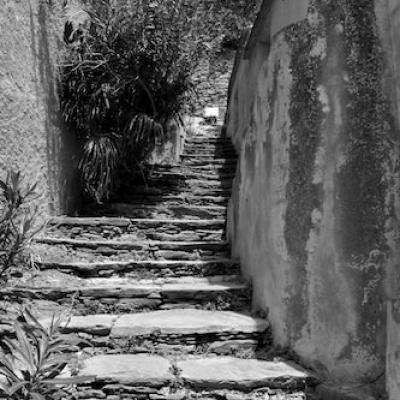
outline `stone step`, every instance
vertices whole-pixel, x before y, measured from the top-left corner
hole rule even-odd
[[[182,155],[186,156],[195,157],[199,156],[201,157],[206,156],[204,157],[223,158],[237,158],[237,153],[233,147],[229,149],[227,148],[221,148],[217,147],[213,148],[211,147],[205,148],[207,147],[189,146],[185,146],[184,150]]]
[[[225,158],[217,158],[206,156],[198,156],[194,157],[193,155],[181,155],[181,159],[184,164],[182,165],[199,165],[197,164],[204,165],[214,165],[231,166],[235,166],[237,163],[237,157]]]
[[[206,173],[195,172],[189,170],[185,171],[180,168],[172,168],[155,169],[147,179],[151,179],[154,177],[158,178],[162,178],[174,180],[193,180],[197,179],[206,180],[232,180],[236,174],[233,172],[228,172],[218,173],[214,172]]]
[[[24,283],[18,283],[12,287],[0,289],[0,297],[14,302],[23,303],[27,300],[45,300],[45,303],[35,302],[35,309],[40,311],[41,303],[45,305],[44,309],[49,308],[49,302],[53,302],[54,310],[58,305],[62,309],[68,308],[73,300],[73,309],[74,315],[88,315],[93,314],[93,310],[103,314],[129,312],[136,312],[144,310],[165,310],[177,308],[215,309],[241,311],[249,308],[249,284],[238,276],[217,276],[206,278],[195,278],[191,277],[148,280],[140,280],[129,278],[94,278],[90,279],[72,278],[60,273],[50,273],[42,272],[32,279]]]
[[[32,246],[32,252],[34,260],[50,262],[62,262],[67,263],[79,261],[80,262],[96,262],[131,261],[132,259],[141,260],[200,260],[204,261],[229,257],[229,246],[227,242],[221,241],[194,241],[188,242],[143,241],[145,242],[135,241],[93,240],[43,237],[37,239]]]
[[[109,239],[125,241],[132,240],[152,240],[179,241],[222,240],[224,234],[225,224],[225,220],[194,220],[142,219],[95,217],[58,217],[50,219],[46,231],[46,235],[50,237],[90,239],[96,240],[103,239]]]
[[[207,261],[196,260],[192,261],[160,260],[150,260],[136,261],[138,260],[122,261],[80,262],[76,261],[69,262],[45,261],[37,260],[35,264],[42,270],[54,270],[82,277],[101,277],[120,276],[142,278],[197,276],[228,275],[239,274],[240,268],[238,263],[231,260],[222,258],[220,259],[211,259]]]
[[[227,172],[231,172],[236,170],[237,162],[233,162],[227,163],[222,160],[217,160],[212,162],[199,160],[183,160],[182,164],[183,168],[189,168],[194,171],[202,171],[207,172],[212,171]]]
[[[150,185],[146,186],[138,185],[133,188],[130,188],[120,192],[115,198],[118,198],[134,194],[135,195],[139,195],[148,196],[152,195],[163,196],[178,196],[176,195],[185,196],[187,195],[193,198],[200,198],[206,196],[214,197],[215,196],[219,196],[230,197],[231,192],[230,188],[228,189],[216,188],[211,189],[199,188],[182,188],[174,187],[154,186]],[[197,170],[201,172],[201,168]]]
[[[167,205],[169,206],[159,205],[155,206],[151,205],[143,205],[124,203],[113,203],[103,210],[103,215],[114,216],[122,216],[136,218],[143,218],[147,219],[151,218],[156,219],[162,219],[166,218],[177,219],[212,219],[216,218],[218,219],[225,218],[227,210],[226,206],[214,206],[180,205]]]
[[[130,314],[102,314],[71,317],[61,329],[66,340],[70,340],[77,344],[76,350],[84,348],[95,353],[104,352],[115,352],[132,353],[155,352],[174,348],[181,352],[196,353],[199,349],[212,353],[230,353],[253,350],[257,347],[260,341],[270,337],[268,321],[252,317],[246,314],[229,311],[215,311],[192,309],[174,309],[172,310],[154,311]],[[50,323],[51,319],[47,318],[40,321],[45,325]],[[79,338],[85,339],[79,344]]]
[[[216,136],[218,137],[204,136],[198,135],[199,136],[194,136],[192,137],[188,136],[185,140],[185,144],[189,143],[192,144],[212,144],[225,145],[223,144],[231,145],[232,143],[231,139],[226,137]]]
[[[171,171],[188,174],[193,173],[199,173],[198,168],[188,165],[182,164],[177,165],[160,165],[154,166],[154,171],[160,172],[165,171]],[[216,175],[227,174],[231,174],[235,173],[236,165],[214,165],[208,164],[208,169],[205,168],[204,173],[209,175],[212,174]]]
[[[315,385],[317,382],[316,378],[309,372],[293,363],[283,362],[256,360],[258,359],[241,359],[230,357],[216,357],[212,358],[197,358],[186,360],[178,361],[176,365],[180,371],[180,376],[185,384],[198,390],[208,390],[212,389],[227,390],[237,390],[245,392],[259,388],[302,389]]]
[[[138,355],[100,355],[83,360],[80,364],[78,376],[83,377],[88,377],[88,384],[82,384],[77,387],[81,398],[93,398],[94,394],[99,399],[120,398],[139,398],[145,400],[224,399],[248,400],[256,398],[262,400],[298,400],[306,398],[305,390],[315,387],[318,382],[314,375],[293,363],[281,361],[277,362],[252,359],[240,359],[226,356],[220,357],[194,358],[172,361],[167,358],[156,355],[136,354]],[[93,392],[91,383],[95,383],[97,390]]]
[[[183,175],[177,177],[177,174],[159,173],[148,178],[147,184],[148,186],[169,188],[166,190],[173,190],[186,191],[191,190],[195,188],[204,189],[214,189],[223,188],[230,189],[232,185],[233,178],[229,178],[223,179],[217,176],[212,179],[203,179],[199,176],[186,177]]]
[[[164,206],[175,205],[205,205],[209,206],[216,205],[221,205],[226,206],[228,202],[230,197],[228,195],[220,196],[194,196],[189,194],[187,195],[184,194],[180,195],[167,195],[163,196],[159,195],[147,195],[143,194],[141,195],[134,195],[120,196],[118,200],[124,203],[131,203],[147,205],[152,205],[163,204]]]
[[[218,154],[224,155],[229,154],[236,155],[236,151],[234,146],[231,144],[225,144],[221,145],[215,144],[214,145],[210,144],[209,145],[197,143],[193,144],[188,143],[190,144],[185,144],[184,148],[184,152],[186,152],[192,154],[202,154],[203,152],[208,154],[210,152],[213,154],[220,153]]]
[[[230,138],[219,138],[214,142],[208,142],[207,139],[203,139],[190,137],[185,141],[185,147],[211,147],[216,148],[229,149],[234,148],[233,144]]]
[[[150,252],[165,251],[225,251],[229,245],[226,241],[190,241],[186,242],[182,241],[145,241],[141,242],[137,241],[98,240],[74,239],[66,238],[68,237],[61,238],[49,237],[45,236],[43,237],[38,237],[35,241],[36,243],[54,246],[62,246],[74,248],[89,249],[105,253],[109,252],[122,251]]]
[[[232,155],[229,157],[224,155],[212,154],[202,154],[199,152],[194,155],[195,154],[189,154],[184,151],[180,156],[182,160],[191,160],[196,161],[194,160],[210,161],[225,162],[228,164],[237,162],[237,158],[238,158],[236,154]]]

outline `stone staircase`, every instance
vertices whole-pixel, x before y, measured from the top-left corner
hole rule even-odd
[[[45,233],[34,245],[36,263],[40,272],[12,288],[4,289],[2,294],[13,302],[31,301],[43,322],[47,324],[53,311],[72,311],[72,316],[62,329],[62,336],[72,344],[65,355],[71,361],[71,373],[91,377],[87,383],[78,387],[79,399],[143,399],[147,400],[220,399],[232,400],[249,399],[297,400],[312,398],[305,393],[315,387],[316,379],[304,369],[291,363],[265,357],[271,344],[268,321],[250,313],[251,287],[240,275],[240,266],[230,258],[229,245],[225,237],[226,211],[237,158],[229,139],[220,137],[218,128],[206,126],[196,136],[187,138],[181,165],[170,167],[160,166],[153,169],[146,186],[127,185],[112,203],[97,211],[86,210],[84,218],[58,217],[50,221]]]

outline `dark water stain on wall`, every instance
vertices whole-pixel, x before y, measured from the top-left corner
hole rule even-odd
[[[293,285],[289,290],[287,304],[288,311],[287,318],[287,325],[292,333],[292,339],[298,338],[307,322],[306,312],[308,305],[307,294],[307,276],[306,267],[308,260],[307,245],[312,227],[312,210],[322,208],[322,191],[320,186],[313,183],[313,176],[316,154],[320,141],[322,117],[322,107],[319,101],[317,86],[320,80],[322,61],[319,56],[312,55],[312,51],[319,34],[319,26],[313,26],[306,20],[286,29],[285,38],[290,47],[292,52],[290,68],[293,79],[290,95],[290,105],[289,114],[291,126],[291,132],[289,152],[289,177],[286,196],[288,204],[285,220],[285,241],[294,271]]]

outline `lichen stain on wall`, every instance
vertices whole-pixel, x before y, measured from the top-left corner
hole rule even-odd
[[[310,1],[307,18],[285,28],[272,37],[269,51],[260,44],[252,49],[250,57],[242,60],[234,82],[229,114],[240,118],[229,118],[227,130],[240,154],[240,176],[237,180],[229,209],[237,222],[229,221],[234,254],[240,258],[245,273],[252,279],[254,287],[254,307],[268,310],[276,344],[287,345],[296,351],[304,362],[333,379],[350,382],[372,382],[384,373],[386,317],[383,283],[390,253],[386,233],[389,190],[387,161],[394,151],[388,144],[391,131],[388,103],[381,79],[384,65],[377,28],[373,0],[341,0],[334,2]],[[246,91],[246,87],[257,87],[252,91]]]
[[[0,5],[0,28],[1,32],[0,53],[0,172],[3,176],[10,167],[22,170],[28,181],[38,180],[40,196],[38,203],[44,215],[60,212],[63,205],[62,177],[61,168],[62,163],[59,157],[65,156],[66,150],[62,148],[63,133],[58,111],[55,87],[57,56],[61,42],[63,23],[60,3],[50,8],[46,2],[41,0],[19,1],[1,0]]]
[[[270,295],[276,292],[276,287],[286,287],[288,276],[285,270],[287,263],[287,252],[281,223],[286,212],[285,196],[287,173],[281,166],[288,162],[288,144],[290,133],[284,117],[288,111],[289,86],[291,81],[289,70],[289,49],[281,35],[274,43],[270,58],[266,59],[265,49],[261,47],[257,49],[261,67],[253,69],[254,73],[263,77],[252,90],[247,91],[247,81],[243,79],[243,86],[238,86],[239,96],[245,93],[255,97],[247,98],[254,108],[250,112],[246,111],[251,116],[252,124],[245,136],[232,138],[241,149],[240,154],[241,176],[237,179],[241,182],[237,202],[233,208],[238,207],[238,221],[233,232],[234,250],[240,257],[245,273],[258,278],[253,281],[255,305],[269,304],[270,319],[278,320],[282,314],[282,298]],[[287,333],[281,330],[285,326],[275,323],[276,337],[284,337]],[[266,269],[265,260],[274,264],[275,268]],[[257,110],[263,110],[261,117]],[[242,72],[248,76],[247,70]]]

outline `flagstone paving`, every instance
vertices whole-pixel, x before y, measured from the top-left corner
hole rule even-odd
[[[314,376],[300,367],[283,361],[256,359],[262,348],[266,355],[271,344],[269,322],[251,313],[251,285],[240,276],[240,265],[230,258],[229,244],[225,236],[226,213],[236,166],[236,154],[230,140],[221,136],[218,127],[204,126],[195,135],[187,138],[180,165],[155,167],[146,185],[126,185],[113,202],[97,210],[85,210],[83,217],[53,217],[42,237],[34,243],[35,261],[40,273],[2,292],[3,297],[22,302],[33,301],[44,324],[48,322],[50,311],[63,310],[65,318],[61,336],[71,343],[67,357],[76,361],[71,373],[86,377],[88,382],[78,386],[79,398],[116,400],[139,399],[149,400],[218,399],[234,400],[243,399],[303,400],[309,398],[305,392],[317,384]]]

